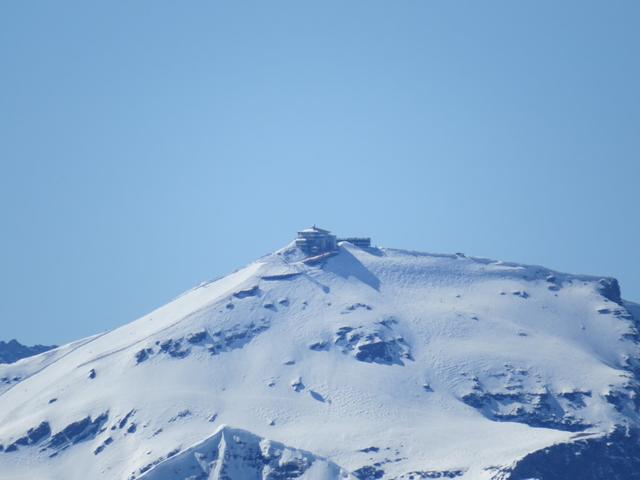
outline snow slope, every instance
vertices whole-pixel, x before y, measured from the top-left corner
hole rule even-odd
[[[638,478],[638,430],[640,346],[637,328],[638,305],[622,302],[616,280],[563,274],[542,268],[453,255],[434,255],[390,249],[361,249],[343,241],[337,254],[309,261],[291,245],[217,281],[194,288],[168,304],[121,328],[18,362],[21,380],[0,393],[0,479],[221,479],[456,478],[465,479],[568,478],[564,472],[583,472],[581,478]],[[588,458],[597,458],[599,470],[589,467]]]
[[[0,394],[5,391],[11,388],[16,384],[44,368],[48,365],[54,362],[74,349],[90,340],[92,336],[60,347],[54,347],[39,354],[35,354],[16,361],[9,364],[0,364]]]

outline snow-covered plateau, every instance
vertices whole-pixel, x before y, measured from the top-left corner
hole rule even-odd
[[[383,248],[368,248],[341,241],[335,252],[308,259],[293,243],[217,281],[202,284],[142,318],[114,330],[72,343],[0,368],[0,412],[0,479],[51,480],[350,479],[527,479],[626,480],[640,478],[640,338],[638,333],[639,305],[622,300],[616,279],[563,274],[543,268],[455,255],[437,255]]]

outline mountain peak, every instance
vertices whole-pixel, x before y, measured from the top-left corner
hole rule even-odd
[[[585,468],[578,453],[597,450],[615,439],[616,449],[603,465],[627,451],[628,468],[635,468],[634,437],[620,432],[637,432],[640,352],[636,305],[621,299],[618,284],[612,279],[560,273],[545,268],[464,256],[424,253],[376,247],[336,238],[328,231],[316,229],[286,247],[216,281],[200,285],[153,312],[115,330],[71,344],[14,365],[0,366],[0,378],[20,378],[0,392],[0,468],[19,477],[21,462],[28,462],[35,477],[132,479],[241,478],[354,478],[365,479],[453,478],[505,480],[560,464],[570,469]],[[563,477],[545,473],[544,480]],[[544,451],[554,454],[545,462]]]

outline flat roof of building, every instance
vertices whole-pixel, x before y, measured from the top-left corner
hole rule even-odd
[[[314,226],[305,229],[297,233],[324,233],[329,234],[330,232],[331,231],[327,230]]]

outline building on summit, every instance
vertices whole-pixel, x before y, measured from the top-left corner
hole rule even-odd
[[[330,233],[331,232],[315,226],[305,229],[299,232],[296,241],[296,246],[300,248],[305,253],[309,255],[316,255],[327,252],[336,250],[337,246],[337,241],[336,236]]]
[[[338,242],[346,241],[358,247],[363,248],[371,247],[371,240],[367,237],[349,237],[339,239],[329,231],[318,227],[314,226],[303,230],[299,232],[295,243],[306,255],[318,255],[336,250]]]
[[[354,245],[355,246],[362,248],[367,248],[371,246],[371,239],[368,237],[348,237],[344,238],[340,238],[336,241],[341,242],[348,242]]]

